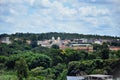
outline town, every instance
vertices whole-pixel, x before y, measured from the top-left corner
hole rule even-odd
[[[44,47],[51,48],[53,44],[54,45],[60,46],[58,47],[63,50],[67,48],[69,48],[77,50],[81,50],[85,51],[92,52],[94,51],[93,46],[93,44],[97,44],[102,45],[104,43],[105,43],[120,42],[120,39],[113,40],[107,39],[85,39],[87,38],[76,39],[68,40],[70,39],[61,40],[61,38],[60,37],[54,38],[56,37],[51,37],[51,39],[39,40],[36,41],[36,44],[41,46]],[[10,37],[3,37],[2,39],[1,37],[0,43],[12,44],[13,41],[10,40]],[[116,51],[120,50],[120,47],[118,46],[112,46],[108,45],[110,50]],[[27,45],[28,44],[31,44],[32,41],[30,40],[26,40]],[[22,41],[22,39],[18,38],[14,38],[15,41],[20,40]]]

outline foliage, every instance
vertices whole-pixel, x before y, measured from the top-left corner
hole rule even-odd
[[[3,43],[1,43],[0,46],[0,55],[7,55],[8,51],[8,48],[7,44]]]
[[[16,75],[12,75],[10,74],[8,75],[0,75],[0,80],[17,80],[17,76]]]
[[[27,63],[29,68],[32,69],[30,68],[34,68],[38,66],[42,66],[46,68],[50,67],[52,62],[50,57],[47,56],[47,55],[35,53],[29,52],[23,52],[25,53],[11,55],[6,63],[7,68],[10,69],[14,69],[15,63],[15,61],[19,60],[21,57],[24,57]]]
[[[73,61],[68,64],[68,75],[72,76],[79,75],[77,74],[82,75],[81,72],[81,71],[88,74],[94,74],[92,73],[103,74],[107,74],[113,72],[116,66],[120,65],[120,60],[118,59],[113,59],[115,60],[109,59],[104,60],[100,59],[94,59],[96,60],[91,60],[77,61]]]
[[[72,40],[70,39],[81,38],[89,38],[87,39],[91,38],[100,39],[98,38],[105,39],[118,39],[119,37],[106,36],[94,35],[88,35],[73,33],[60,33],[54,32],[50,32],[48,33],[35,34],[33,33],[20,33],[12,34],[11,36],[12,38],[17,37],[18,38],[22,38],[26,40],[33,40],[31,41],[36,40],[41,40],[50,39],[54,36],[56,39],[58,36],[61,37],[63,39],[68,39]],[[2,36],[2,35],[1,34],[1,36]]]
[[[35,76],[41,80],[45,80],[43,79],[48,80],[48,79],[51,80],[54,78],[54,74],[52,73],[52,69],[50,68],[45,69],[42,67],[37,67],[33,69],[30,71],[30,72],[32,76]]]
[[[5,63],[6,60],[7,62],[8,57],[4,56],[0,56],[0,63]]]
[[[101,53],[100,51],[101,54],[100,55],[102,59],[108,59],[109,57],[109,49],[107,44],[105,42],[102,46]]]
[[[33,76],[37,76],[37,75],[41,74],[41,73],[44,68],[45,67],[38,67],[31,69],[31,73]]]
[[[64,69],[62,72],[62,74],[61,72],[57,79],[58,80],[68,80],[66,79],[67,73],[67,69]]]
[[[55,44],[53,44],[51,48],[58,49],[59,49],[59,46]]]
[[[23,78],[27,78],[28,76],[28,67],[26,61],[22,58],[20,58],[20,60],[15,62],[15,66],[17,71],[18,80],[23,80]]]
[[[106,74],[107,72],[103,69],[96,69],[92,71],[92,74]]]
[[[112,41],[110,45],[113,46],[119,46],[120,48],[120,41],[114,41],[113,43]]]
[[[50,57],[52,60],[52,66],[54,66],[58,64],[59,63],[60,63],[64,62],[62,57],[61,50],[57,49],[55,49],[51,48],[51,49],[47,51],[46,55],[50,56]]]
[[[70,62],[71,61],[75,61],[84,60],[88,58],[88,52],[76,50],[70,49],[69,48],[64,50],[64,52],[63,56],[64,54],[63,58],[66,63]]]

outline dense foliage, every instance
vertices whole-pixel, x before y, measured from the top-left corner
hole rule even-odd
[[[1,33],[0,38],[2,37],[11,36],[11,39],[13,39],[17,37],[18,38],[25,39],[29,39],[34,41],[37,40],[51,39],[54,35],[55,38],[57,38],[58,36],[61,37],[61,39],[71,39],[82,38],[86,38],[90,39],[88,38],[102,39],[120,39],[119,37],[108,36],[104,35],[105,36],[95,35],[89,35],[91,34],[87,35],[75,33],[60,33],[54,32],[50,32],[48,33],[35,34],[33,33],[18,33],[9,35],[7,34],[2,34]]]
[[[28,67],[25,60],[22,58],[19,59],[19,60],[15,62],[15,68],[16,66],[18,80],[23,80],[23,78],[27,78],[28,76]]]

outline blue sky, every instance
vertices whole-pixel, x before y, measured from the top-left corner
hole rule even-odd
[[[48,32],[67,32],[71,33],[90,34],[107,35],[116,36],[120,36],[120,0],[0,0],[0,34],[5,33],[27,32],[37,33]]]

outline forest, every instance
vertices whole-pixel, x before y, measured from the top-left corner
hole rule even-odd
[[[120,37],[114,36],[100,35],[95,34],[97,35],[86,34],[85,36],[85,34],[71,33],[66,33],[62,32],[64,33],[60,32],[62,33],[54,32],[50,32],[48,33],[38,33],[40,34],[36,33],[21,33],[9,34],[5,34],[5,33],[0,35],[0,38],[8,36],[12,37],[10,38],[13,39],[17,37],[17,38],[21,38],[27,40],[40,40],[51,39],[54,35],[55,38],[60,37],[61,37],[62,40],[67,39],[77,39],[84,38],[91,39],[89,38],[100,39],[120,39]]]
[[[28,44],[24,41],[27,40],[34,40],[32,41],[40,40],[49,39],[53,36],[58,37],[59,35],[62,39],[66,39],[85,38],[92,38],[99,39],[97,38],[106,39],[120,39],[119,37],[106,36],[92,35],[86,35],[74,33],[73,34],[69,33],[43,33],[39,34],[27,33],[17,33],[15,34],[1,34],[0,37],[1,38],[9,36],[12,41],[12,43],[10,44],[0,43],[0,80],[66,80],[66,77],[67,75],[72,76],[80,75],[97,74],[108,74],[113,75],[120,66],[120,50],[116,51],[113,51],[109,50],[108,45],[110,43],[104,43],[101,45],[97,44],[93,44],[93,48],[94,50],[93,52],[89,52],[78,50],[71,49],[69,48],[62,50],[53,46],[50,48],[43,47],[39,45],[36,45],[36,43]],[[14,38],[19,38],[23,40],[14,40]],[[117,43],[111,43],[114,45],[119,46]]]

